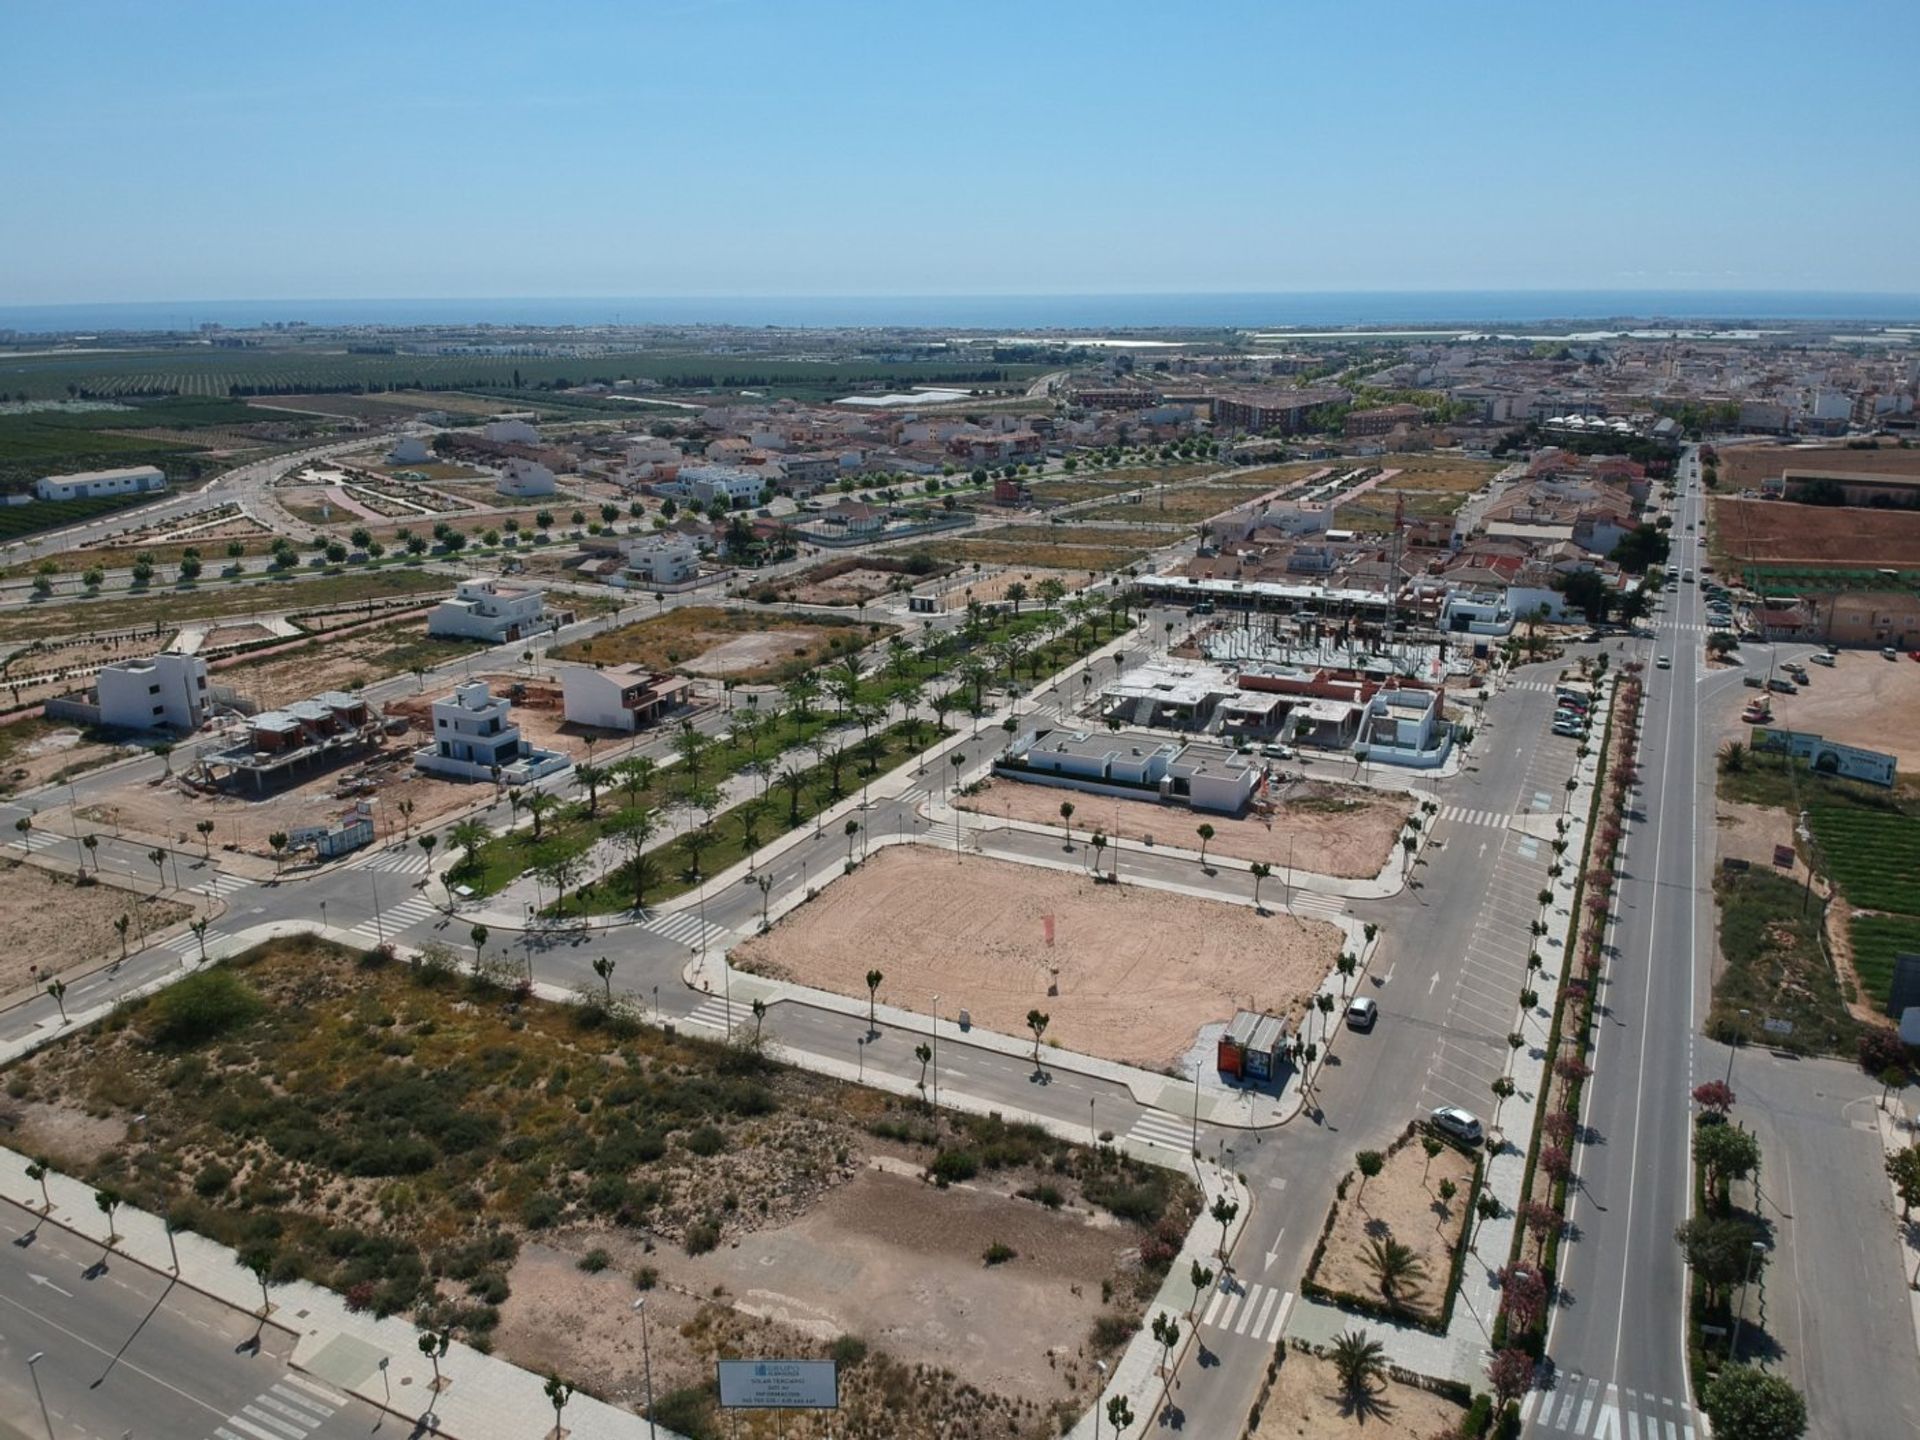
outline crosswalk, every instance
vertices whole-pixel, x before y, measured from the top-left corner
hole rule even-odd
[[[1530,1391],[1521,1403],[1521,1419],[1529,1435],[1564,1435],[1584,1437],[1588,1440],[1693,1440],[1705,1431],[1689,1404],[1576,1375],[1563,1376],[1552,1391]]]
[[[1327,896],[1312,892],[1294,892],[1287,901],[1287,909],[1294,913],[1326,919],[1336,919],[1344,917],[1347,913],[1345,902],[1338,897]]]
[[[1294,1294],[1257,1282],[1242,1284],[1228,1277],[1217,1289],[1200,1319],[1201,1325],[1221,1332],[1247,1337],[1269,1346],[1279,1341],[1294,1301]]]
[[[163,942],[156,947],[161,953],[168,954],[178,959],[193,958],[197,960],[201,953],[201,940],[190,930]]]
[[[710,996],[703,999],[690,1014],[682,1018],[681,1023],[713,1030],[725,1034],[729,1028],[729,1010],[724,997]],[[736,1004],[731,1009],[732,1024],[739,1024],[743,1016],[751,1017],[750,1007]]]
[[[1516,690],[1539,692],[1553,692],[1556,688],[1556,683],[1536,680],[1519,679],[1508,681],[1509,688]]]
[[[1190,1155],[1193,1148],[1193,1123],[1155,1111],[1146,1111],[1135,1123],[1124,1137],[1129,1141]]]
[[[703,922],[696,911],[684,910],[668,914],[656,915],[642,922],[639,928],[673,942],[695,948],[704,948],[715,943],[729,932],[724,927]]]
[[[383,937],[390,938],[438,912],[432,901],[424,897],[414,897],[393,906],[383,908],[378,917],[371,916],[350,928],[350,933],[363,943],[370,945],[378,943]]]
[[[187,888],[214,895],[218,898],[227,898],[256,883],[247,877],[216,871],[205,880],[190,884]]]
[[[373,856],[365,862],[363,868],[370,871],[408,875],[427,874],[431,864],[430,856],[416,846],[386,850]]]
[[[1506,829],[1513,816],[1502,812],[1464,807],[1456,805],[1446,805],[1438,813],[1436,819],[1452,823],[1498,829]]]
[[[348,1401],[330,1388],[290,1372],[212,1429],[212,1440],[305,1440]]]

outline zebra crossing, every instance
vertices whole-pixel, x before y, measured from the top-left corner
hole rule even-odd
[[[1286,908],[1293,913],[1332,920],[1345,917],[1347,913],[1345,902],[1339,897],[1322,895],[1314,892],[1300,892],[1296,891],[1288,899]]]
[[[1520,1412],[1523,1425],[1531,1435],[1566,1435],[1584,1437],[1588,1440],[1695,1440],[1698,1420],[1689,1404],[1570,1374],[1553,1391],[1531,1391],[1522,1401]]]
[[[23,838],[12,842],[20,845],[30,853],[45,850],[63,843],[71,846],[74,842],[70,836],[62,836],[49,831],[34,829],[29,829],[23,833]]]
[[[410,847],[391,849],[375,855],[365,862],[364,868],[370,871],[408,875],[427,874],[431,865],[431,857],[419,847]]]
[[[1439,810],[1435,820],[1485,828],[1506,829],[1512,818],[1508,813],[1472,808],[1455,805],[1446,805]]]
[[[676,943],[702,949],[728,934],[725,927],[703,922],[696,911],[684,911],[655,915],[642,922],[639,928]]]
[[[698,1026],[724,1033],[729,1029],[729,1009],[723,996],[707,996],[693,1010],[678,1023]],[[731,1009],[732,1024],[738,1024],[743,1014],[751,1015],[750,1007],[735,1004]]]
[[[413,897],[394,906],[382,909],[378,917],[371,916],[352,927],[349,933],[369,945],[378,943],[383,935],[390,938],[438,912],[431,900],[424,897]]]
[[[1294,1293],[1256,1282],[1243,1285],[1229,1277],[1216,1289],[1213,1298],[1200,1318],[1200,1325],[1225,1333],[1247,1337],[1265,1345],[1278,1343],[1294,1302]]]
[[[1184,1121],[1157,1111],[1148,1111],[1139,1118],[1124,1137],[1129,1141],[1190,1155],[1193,1148],[1193,1129],[1191,1120]]]
[[[348,1401],[330,1388],[289,1372],[213,1429],[211,1440],[305,1440]]]
[[[203,883],[191,884],[187,888],[205,893],[211,893],[214,897],[224,899],[249,887],[255,883],[247,877],[216,871]]]
[[[1552,692],[1557,688],[1556,682],[1522,679],[1508,681],[1508,688],[1516,690],[1539,692]]]

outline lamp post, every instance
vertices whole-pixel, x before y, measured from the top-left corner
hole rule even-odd
[[[1742,1283],[1740,1303],[1737,1312],[1729,1354],[1730,1362],[1737,1363],[1739,1337],[1744,1317],[1744,1309],[1745,1295],[1750,1282],[1755,1254],[1767,1249],[1763,1241],[1757,1240],[1751,1241]]]
[[[632,1310],[640,1316],[643,1335],[643,1359],[646,1409],[647,1413],[649,1440],[654,1440],[655,1434],[653,1395],[651,1377],[649,1330],[645,1306],[647,1301],[642,1297],[632,1301]]]
[[[43,1352],[36,1352],[28,1357],[27,1361],[34,1389],[49,1440],[55,1440],[52,1424],[37,1373],[37,1363],[45,1356]]]
[[[938,1107],[938,1026],[940,1003],[940,996],[936,993],[933,997],[933,1014],[931,1023],[932,1083],[933,1107],[937,1115]]]
[[[1730,1086],[1734,1063],[1738,1045],[1743,1041],[1746,1027],[1743,1023],[1739,1034],[1732,1037],[1728,1042],[1729,1054],[1725,1083]],[[1751,1010],[1743,1008],[1738,1012],[1743,1022],[1750,1016]]]
[[[1093,1362],[1101,1378],[1097,1387],[1094,1411],[1096,1424],[1094,1440],[1099,1440],[1100,1435],[1101,1409],[1100,1401],[1104,1396],[1105,1385],[1108,1372],[1108,1366],[1105,1362],[1097,1360]]]

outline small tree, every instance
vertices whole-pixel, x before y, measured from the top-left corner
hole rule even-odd
[[[131,915],[123,914],[113,921],[113,925],[120,941],[121,960],[124,961],[128,952],[127,938],[131,923]]]
[[[1736,1102],[1736,1096],[1724,1081],[1710,1081],[1693,1088],[1692,1099],[1706,1111],[1724,1117]]]
[[[861,828],[860,822],[850,818],[845,822],[844,829],[848,844],[847,862],[850,867],[853,862],[854,840],[859,835]]]
[[[1251,864],[1250,870],[1254,883],[1254,892],[1253,897],[1256,911],[1260,910],[1260,893],[1261,883],[1272,875],[1271,865],[1266,862],[1255,861]]]
[[[1902,1203],[1902,1222],[1909,1218],[1912,1206],[1920,1202],[1920,1145],[1911,1145],[1885,1158],[1885,1168]]]
[[[1215,1272],[1211,1268],[1203,1266],[1197,1259],[1191,1263],[1189,1277],[1195,1292],[1194,1300],[1188,1312],[1191,1317],[1197,1310],[1200,1296],[1213,1280]]]
[[[1703,1390],[1702,1406],[1711,1421],[1716,1440],[1797,1440],[1806,1433],[1807,1419],[1804,1399],[1787,1380],[1770,1372],[1744,1365],[1731,1365],[1719,1373]]]
[[[1356,1154],[1356,1165],[1362,1178],[1355,1196],[1355,1204],[1360,1206],[1367,1181],[1379,1175],[1384,1167],[1384,1157],[1381,1152],[1374,1150],[1364,1150]]]
[[[37,1182],[41,1188],[43,1199],[43,1213],[51,1213],[51,1202],[47,1184],[47,1178],[50,1168],[49,1162],[43,1159],[36,1159],[28,1163],[25,1168],[25,1173],[28,1178]]]
[[[1025,1021],[1033,1036],[1033,1056],[1036,1069],[1041,1066],[1040,1051],[1041,1039],[1050,1021],[1050,1015],[1035,1008],[1029,1010]]]
[[[1439,1156],[1444,1147],[1443,1142],[1431,1133],[1422,1134],[1421,1143],[1425,1158],[1422,1180],[1424,1186],[1429,1175],[1432,1161]]]
[[[602,956],[592,962],[592,971],[604,981],[606,1003],[610,1006],[612,1002],[611,987],[611,976],[616,967],[616,962],[608,957]]]
[[[64,996],[67,992],[67,985],[57,977],[49,982],[46,987],[46,993],[54,999],[63,1025],[67,1023],[67,1014],[64,1008]]]
[[[97,1206],[106,1217],[108,1229],[108,1233],[105,1243],[110,1252],[114,1242],[119,1238],[114,1227],[114,1215],[123,1198],[118,1190],[110,1186],[104,1186],[96,1191],[95,1197]]]
[[[869,1036],[877,1036],[876,1010],[877,990],[885,977],[879,969],[869,969],[864,977],[869,993]]]
[[[1075,812],[1075,806],[1069,801],[1063,801],[1059,808],[1059,813],[1062,819],[1066,837],[1066,849],[1072,849],[1071,822],[1072,817]]]
[[[757,1045],[760,1039],[763,1024],[768,1008],[765,999],[755,998],[751,1003],[751,1012],[755,1020],[754,1041]]]
[[[1200,865],[1204,869],[1207,863],[1207,847],[1216,834],[1215,828],[1210,823],[1203,823],[1197,827],[1196,833],[1201,841],[1200,856]]]
[[[1209,1212],[1211,1218],[1222,1227],[1221,1243],[1218,1253],[1224,1264],[1229,1228],[1239,1212],[1237,1203],[1227,1198],[1226,1194],[1220,1194],[1214,1201]]]
[[[1386,1353],[1384,1344],[1370,1339],[1363,1329],[1338,1334],[1327,1351],[1328,1358],[1334,1366],[1344,1398],[1356,1409],[1364,1408],[1386,1376]]]
[[[1133,1424],[1136,1418],[1126,1397],[1122,1395],[1114,1395],[1108,1399],[1106,1406],[1107,1419],[1112,1429],[1115,1440],[1119,1440],[1125,1429]]]
[[[275,1258],[271,1250],[256,1245],[236,1255],[236,1262],[251,1272],[261,1289],[262,1299],[261,1316],[263,1320],[271,1311],[268,1288]]]
[[[195,829],[203,841],[203,858],[210,859],[210,840],[215,828],[215,822],[204,819],[196,822]]]
[[[544,1385],[545,1394],[555,1413],[555,1432],[556,1436],[561,1432],[564,1409],[574,1392],[574,1386],[561,1380],[555,1375],[550,1375]]]
[[[208,927],[208,921],[203,917],[191,921],[189,927],[198,944],[201,964],[205,964],[207,960],[206,942],[205,938]]]
[[[1533,1358],[1523,1349],[1509,1348],[1497,1352],[1489,1362],[1486,1373],[1490,1387],[1503,1406],[1517,1402],[1532,1385],[1534,1366]]]
[[[485,924],[475,923],[470,930],[470,940],[474,947],[476,956],[476,967],[482,962],[485,947],[490,937],[490,931]]]

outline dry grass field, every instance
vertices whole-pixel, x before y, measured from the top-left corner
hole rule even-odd
[[[119,957],[121,942],[114,921],[129,916],[127,945],[137,949],[142,939],[190,918],[194,912],[184,903],[142,896],[107,884],[76,886],[69,876],[10,861],[0,862],[0,923],[10,938],[9,946],[0,949],[0,997],[27,989],[39,977],[56,974],[68,978]],[[62,858],[77,863],[77,850],[63,846]]]
[[[600,664],[636,663],[653,670],[732,678],[742,682],[783,681],[894,631],[892,626],[857,624],[854,620],[689,605],[553,649],[552,658]]]
[[[1719,449],[1720,489],[1759,488],[1763,480],[1779,477],[1785,469],[1847,471],[1866,474],[1920,477],[1920,449],[1901,449],[1896,445],[1885,445],[1877,449],[1851,449],[1844,444],[1805,446],[1736,446]]]

